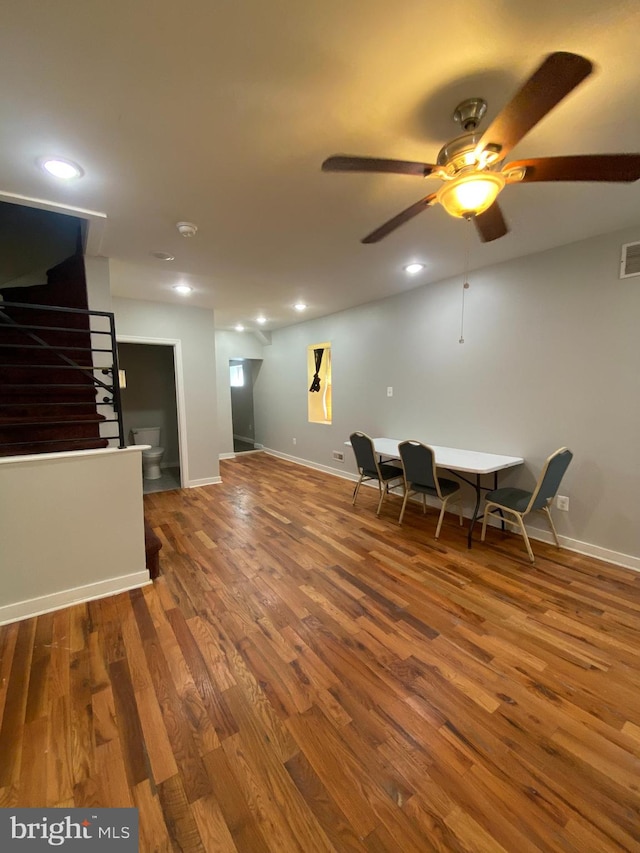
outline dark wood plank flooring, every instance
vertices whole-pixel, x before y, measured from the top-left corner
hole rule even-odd
[[[402,528],[396,524],[401,500],[391,496],[376,519],[377,491],[363,488],[354,509],[351,483],[259,453],[221,462],[223,485],[146,495],[145,515],[162,541],[161,576],[152,586],[0,628],[0,806],[138,806],[142,851],[339,851],[413,852],[640,851],[640,574],[534,541],[537,563],[530,566],[520,537],[490,529],[487,543],[467,551],[464,531],[449,514],[438,543],[433,538],[438,513],[410,504]]]

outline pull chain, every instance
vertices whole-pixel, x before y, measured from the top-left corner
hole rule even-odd
[[[464,345],[464,319],[465,297],[465,290],[469,289],[468,275],[469,259],[469,245],[470,229],[468,229],[465,236],[464,257],[464,262],[461,305],[461,322],[459,343]],[[471,224],[470,218],[467,218],[467,223]]]

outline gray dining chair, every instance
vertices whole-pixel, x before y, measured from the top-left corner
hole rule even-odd
[[[500,520],[518,527],[523,537],[531,563],[536,562],[524,523],[525,516],[534,511],[543,511],[549,522],[556,545],[560,547],[558,536],[550,512],[550,506],[557,493],[560,484],[573,457],[572,451],[563,446],[549,456],[542,470],[535,488],[531,491],[513,487],[504,487],[487,493],[483,520],[481,540],[485,540],[487,521],[490,516],[499,516]],[[514,520],[504,517],[504,513],[512,516]]]
[[[412,440],[407,440],[399,443],[399,452],[403,467],[405,493],[399,520],[401,525],[409,496],[416,494],[422,494],[423,513],[426,513],[426,497],[431,496],[441,501],[441,508],[435,535],[436,540],[439,537],[444,515],[448,502],[453,498],[458,500],[460,516],[460,524],[464,523],[461,486],[459,482],[438,476],[435,460],[435,453],[431,447],[420,442]]]
[[[350,435],[350,441],[355,457],[360,476],[354,490],[352,503],[355,505],[358,493],[362,482],[370,480],[377,480],[380,492],[380,497],[376,514],[379,515],[385,496],[388,492],[389,484],[396,480],[403,480],[403,469],[392,464],[380,462],[375,452],[372,438],[362,432],[357,431]]]

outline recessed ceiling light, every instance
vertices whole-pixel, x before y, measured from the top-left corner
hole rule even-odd
[[[152,256],[160,260],[165,261],[171,261],[175,260],[175,256],[168,253],[162,252],[152,252]]]
[[[244,330],[244,326],[240,324],[239,324],[235,326],[235,330],[239,332],[243,332]]]
[[[413,262],[404,266],[404,269],[408,274],[412,275],[416,274],[421,271],[425,268],[425,264],[417,262]]]
[[[295,310],[300,312],[305,310],[308,306],[304,303],[299,302],[294,305]]]
[[[256,318],[256,322],[260,324],[262,324],[266,323],[266,318],[263,316],[259,316]]]
[[[81,167],[72,161],[60,158],[42,158],[40,162],[42,168],[55,177],[65,180],[81,177],[84,173]]]
[[[172,287],[176,292],[181,294],[186,295],[192,292],[193,290],[192,286],[181,284],[183,285],[176,285]]]

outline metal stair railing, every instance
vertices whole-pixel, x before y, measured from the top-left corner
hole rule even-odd
[[[35,381],[1,382],[0,387],[0,428],[4,430],[55,427],[70,427],[93,424],[116,424],[116,435],[100,435],[99,439],[66,437],[61,429],[56,438],[16,441],[0,441],[1,448],[38,445],[45,453],[48,445],[83,443],[102,440],[112,447],[116,441],[118,448],[125,448],[114,314],[108,312],[26,303],[0,301],[0,371],[31,371]],[[81,315],[87,318],[87,328],[20,322],[10,315],[13,309],[43,312],[64,315]],[[35,354],[41,352],[59,359],[59,363],[38,364],[31,361],[5,362],[2,354],[8,351]],[[46,373],[52,370],[67,370],[91,380],[88,384],[45,381]],[[92,346],[80,346],[50,343],[46,336],[51,333],[69,335],[84,334]],[[49,391],[59,395],[57,399],[8,400],[6,392],[19,394],[23,389],[40,390],[45,397]],[[91,408],[94,418],[78,416],[66,418],[60,415],[46,416],[47,407],[72,411],[77,406]],[[96,397],[90,401],[73,401],[71,391],[66,389],[94,390]],[[23,342],[2,340],[2,331],[9,331],[24,336]],[[35,415],[11,417],[11,409],[43,411]],[[114,417],[104,416],[97,411],[101,407],[109,407]],[[98,339],[103,346],[93,346],[94,336],[106,336],[106,340]],[[80,363],[80,353],[85,353],[89,363]],[[98,324],[108,328],[96,328]]]

